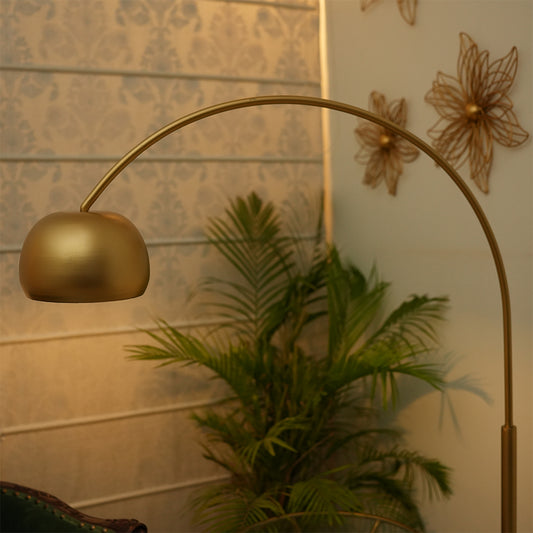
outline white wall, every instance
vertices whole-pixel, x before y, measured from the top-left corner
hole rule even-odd
[[[414,292],[451,296],[451,309],[441,337],[443,349],[457,359],[451,378],[467,375],[475,379],[491,401],[463,390],[451,391],[456,424],[449,408],[443,412],[439,393],[422,394],[416,390],[407,391],[397,421],[407,429],[407,443],[429,455],[436,456],[454,469],[454,496],[449,501],[425,503],[423,508],[429,531],[444,533],[480,533],[500,530],[500,427],[503,423],[503,361],[501,310],[496,273],[480,227],[456,186],[424,155],[405,167],[396,198],[388,195],[384,186],[374,190],[362,185],[363,167],[353,160],[357,147],[353,132],[357,122],[349,116],[331,114],[331,171],[334,238],[356,263],[368,269],[375,261],[383,278],[393,282],[392,303]],[[518,74],[510,95],[521,125],[533,134],[533,3],[529,0],[423,0],[418,2],[417,23],[411,28],[400,16],[395,2],[380,1],[364,14],[355,0],[325,0],[328,68],[329,72],[325,90],[331,98],[366,108],[371,90],[383,92],[389,100],[405,96],[409,107],[407,127],[427,141],[427,130],[437,121],[436,111],[423,100],[439,70],[455,76],[460,32],[467,32],[482,49],[488,49],[492,60],[505,56],[515,44],[519,53]],[[474,190],[493,227],[505,260],[511,291],[514,337],[515,423],[518,427],[518,532],[533,532],[532,356],[533,326],[533,146],[530,138],[524,146],[513,150],[496,144],[489,195]],[[464,168],[459,171],[470,182]]]

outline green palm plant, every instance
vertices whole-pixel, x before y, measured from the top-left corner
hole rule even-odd
[[[399,432],[378,426],[375,412],[396,405],[402,376],[409,376],[441,390],[445,385],[444,372],[441,366],[424,361],[437,345],[435,326],[446,306],[446,297],[412,296],[381,320],[388,284],[379,280],[374,270],[367,278],[354,266],[343,261],[335,247],[322,244],[320,219],[307,264],[301,264],[296,240],[282,232],[281,220],[273,205],[253,194],[232,202],[223,216],[209,221],[208,238],[238,274],[234,279],[208,279],[202,288],[212,296],[215,313],[225,319],[222,326],[204,337],[179,331],[162,320],[156,332],[148,332],[152,343],[128,347],[133,358],[171,363],[177,362],[205,366],[228,385],[231,395],[218,406],[194,414],[193,419],[206,433],[205,457],[230,473],[229,480],[202,490],[193,502],[199,521],[211,531],[230,532],[259,531],[341,531],[348,517],[378,515],[412,529],[422,530],[424,525],[417,506],[415,487],[423,479],[431,494],[450,495],[449,469],[437,461],[401,447]],[[319,349],[313,333],[323,327],[327,332],[327,341]]]

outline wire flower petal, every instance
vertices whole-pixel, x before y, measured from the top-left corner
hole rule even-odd
[[[492,164],[492,133],[490,128],[485,122],[481,127],[473,130],[473,140],[469,146],[469,154],[470,172],[472,179],[482,192],[488,193],[489,188],[488,181],[490,171]]]
[[[398,8],[403,19],[410,25],[414,25],[416,17],[417,0],[397,0]],[[366,11],[372,4],[376,3],[377,0],[361,0],[360,5],[362,11]]]
[[[361,121],[354,132],[360,148],[354,157],[356,161],[366,165],[363,183],[375,188],[384,180],[388,191],[392,195],[396,194],[398,181],[403,171],[403,162],[413,162],[419,155],[419,151],[410,143],[384,127],[367,121]],[[371,111],[403,127],[407,120],[407,104],[404,98],[391,101],[388,105],[384,95],[374,90],[369,97],[369,107]]]
[[[410,25],[414,25],[416,17],[417,0],[397,0],[400,13],[403,19]]]
[[[498,114],[494,113],[489,113],[489,119],[492,126],[493,139],[500,144],[507,147],[517,147],[526,141],[529,135],[519,124],[515,113],[510,109],[500,109]]]
[[[489,51],[479,51],[477,44],[465,33],[460,33],[460,51],[457,63],[457,77],[439,72],[429,91],[425,94],[425,101],[433,106],[439,115],[438,122],[427,131],[435,148],[457,168],[469,161],[470,176],[478,188],[487,194],[489,190],[489,174],[492,166],[493,148],[493,141],[508,147],[516,147],[525,142],[529,135],[520,125],[513,109],[513,105],[508,95],[514,81],[517,70],[518,53],[515,46],[506,56],[489,63]]]

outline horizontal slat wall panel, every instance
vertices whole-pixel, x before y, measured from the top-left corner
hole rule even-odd
[[[293,162],[281,160],[210,162],[135,162],[112,183],[95,205],[95,209],[120,212],[132,220],[148,242],[159,239],[197,239],[204,235],[204,230],[208,217],[221,214],[229,198],[237,194],[244,195],[253,190],[267,198],[289,207],[291,203],[304,216],[322,182],[322,160],[310,158],[306,161]],[[0,219],[4,233],[2,251],[10,250],[19,251],[25,236],[34,223],[45,214],[56,211],[75,211],[92,188],[111,165],[100,163],[9,163],[0,164],[4,189]],[[28,187],[22,188],[20,183],[24,176],[31,173],[34,177]],[[44,192],[39,195],[33,194],[36,189]]]
[[[37,478],[51,491],[72,501],[89,499],[97,495],[104,497],[123,492],[126,486],[130,492],[150,487],[211,477],[224,473],[213,464],[202,459],[201,436],[197,432],[187,413],[178,412],[115,422],[110,428],[108,424],[95,424],[90,427],[75,427],[58,430],[13,436],[5,440],[3,447],[10,460],[3,464],[2,474],[4,478],[22,484],[32,486]]]
[[[90,69],[97,68],[190,74],[198,78],[209,75],[273,78],[303,81],[319,81],[318,26],[318,15],[315,2],[300,3],[302,9],[297,9],[299,3],[293,2],[293,9],[287,8],[288,3],[232,2],[221,0],[176,1],[164,3],[138,0],[119,1],[51,0],[46,2],[37,2],[27,9],[17,6],[18,2],[4,8],[10,15],[11,32],[3,32],[3,62],[27,65],[47,65]],[[28,48],[22,56],[19,42],[9,39],[13,34],[24,35]],[[27,32],[28,25],[36,31]]]
[[[114,420],[141,419],[155,413],[187,411],[193,408],[201,409],[214,403],[228,393],[223,381],[211,379],[213,375],[206,369],[178,364],[161,367],[152,362],[128,359],[127,345],[147,343],[150,339],[146,333],[138,331],[105,336],[88,334],[78,337],[3,346],[0,362],[0,420],[1,434],[7,439],[30,432],[41,432],[53,428],[62,429],[68,427],[89,426],[95,423],[107,423],[111,429]],[[317,325],[307,336],[308,349],[319,351],[324,348],[320,335],[321,328]],[[198,328],[199,335],[205,335],[209,328]]]
[[[287,8],[302,9],[308,9],[312,10],[316,9],[317,1],[315,0],[232,0],[237,4],[242,3],[255,5],[259,6],[261,5],[283,7]]]
[[[3,124],[5,138],[15,141],[2,143],[1,151],[7,155],[30,154],[53,154],[84,157],[97,156],[118,156],[164,125],[200,108],[229,100],[257,95],[294,93],[319,96],[319,86],[224,81],[167,79],[62,73],[19,72],[7,70],[2,73],[1,82],[6,95],[11,99],[10,120]],[[170,139],[156,145],[151,151],[155,153],[219,155],[257,155],[274,154],[287,155],[276,142],[281,134],[293,133],[291,146],[296,146],[300,155],[315,155],[321,151],[321,144],[311,144],[315,136],[302,137],[304,131],[313,132],[320,117],[320,111],[306,107],[269,106],[260,108],[233,111],[220,117],[214,117],[187,128],[191,133],[173,135]]]
[[[254,190],[289,211],[299,209],[298,233],[304,238],[312,232],[316,205],[322,189],[321,110],[297,106],[272,106],[234,111],[189,126],[153,147],[119,177],[95,205],[95,209],[118,211],[134,221],[146,239],[151,261],[151,282],[144,297],[136,300],[88,305],[46,304],[25,299],[18,284],[18,257],[24,236],[37,219],[56,210],[76,210],[89,191],[117,159],[147,135],[183,115],[209,105],[236,98],[268,94],[320,95],[317,0],[176,0],[167,3],[144,0],[48,0],[44,2],[1,2],[0,63],[0,356],[0,477],[53,493],[97,516],[138,518],[148,523],[150,532],[193,531],[185,496],[196,486],[217,478],[221,473],[201,457],[199,436],[188,415],[225,395],[225,387],[202,370],[174,365],[162,368],[126,359],[125,345],[147,341],[138,328],[152,327],[157,316],[179,326],[204,327],[212,321],[190,297],[202,275],[223,274],[226,268],[202,235],[208,217],[222,213],[228,198]],[[319,332],[309,341],[319,347]]]
[[[148,336],[141,332],[108,336],[93,336],[36,343],[20,344],[4,347],[0,364],[0,396],[2,408],[0,415],[0,425],[7,434],[15,433],[26,425],[43,426],[75,419],[74,425],[80,425],[86,419],[160,408],[166,405],[178,408],[181,404],[185,408],[192,403],[208,404],[225,394],[225,389],[220,382],[209,379],[211,373],[201,369],[176,365],[160,368],[155,363],[129,360],[124,345],[148,342]]]
[[[201,530],[190,521],[190,501],[198,487],[194,485],[192,487],[176,488],[172,490],[164,490],[172,488],[163,486],[154,487],[154,490],[160,490],[160,492],[104,504],[87,507],[82,507],[86,513],[98,516],[117,517],[134,516],[150,525],[150,531],[157,531],[162,533],[181,532],[192,533]]]

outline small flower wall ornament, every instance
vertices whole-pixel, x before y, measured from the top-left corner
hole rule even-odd
[[[381,126],[367,121],[361,121],[359,126],[353,131],[361,147],[355,156],[355,160],[366,165],[365,175],[363,182],[375,188],[384,180],[390,195],[396,195],[398,180],[403,171],[403,162],[413,162],[418,156],[419,152],[410,142]],[[407,117],[407,105],[404,98],[393,100],[387,105],[385,95],[373,90],[369,98],[369,110],[405,128]]]
[[[401,15],[404,20],[409,24],[414,26],[416,15],[417,0],[397,0],[398,7]],[[378,0],[361,0],[361,10],[364,11]]]
[[[506,147],[515,147],[525,142],[529,135],[519,124],[508,94],[516,76],[518,57],[517,50],[514,46],[507,55],[489,64],[489,51],[479,51],[477,44],[465,33],[460,33],[460,52],[457,64],[457,78],[443,73],[439,71],[432,87],[425,96],[425,101],[434,106],[440,117],[435,125],[428,130],[428,134],[433,141],[434,148],[453,165],[457,168],[461,166],[468,160],[470,169],[470,177],[482,192],[489,193],[489,177],[493,156],[493,140]]]

